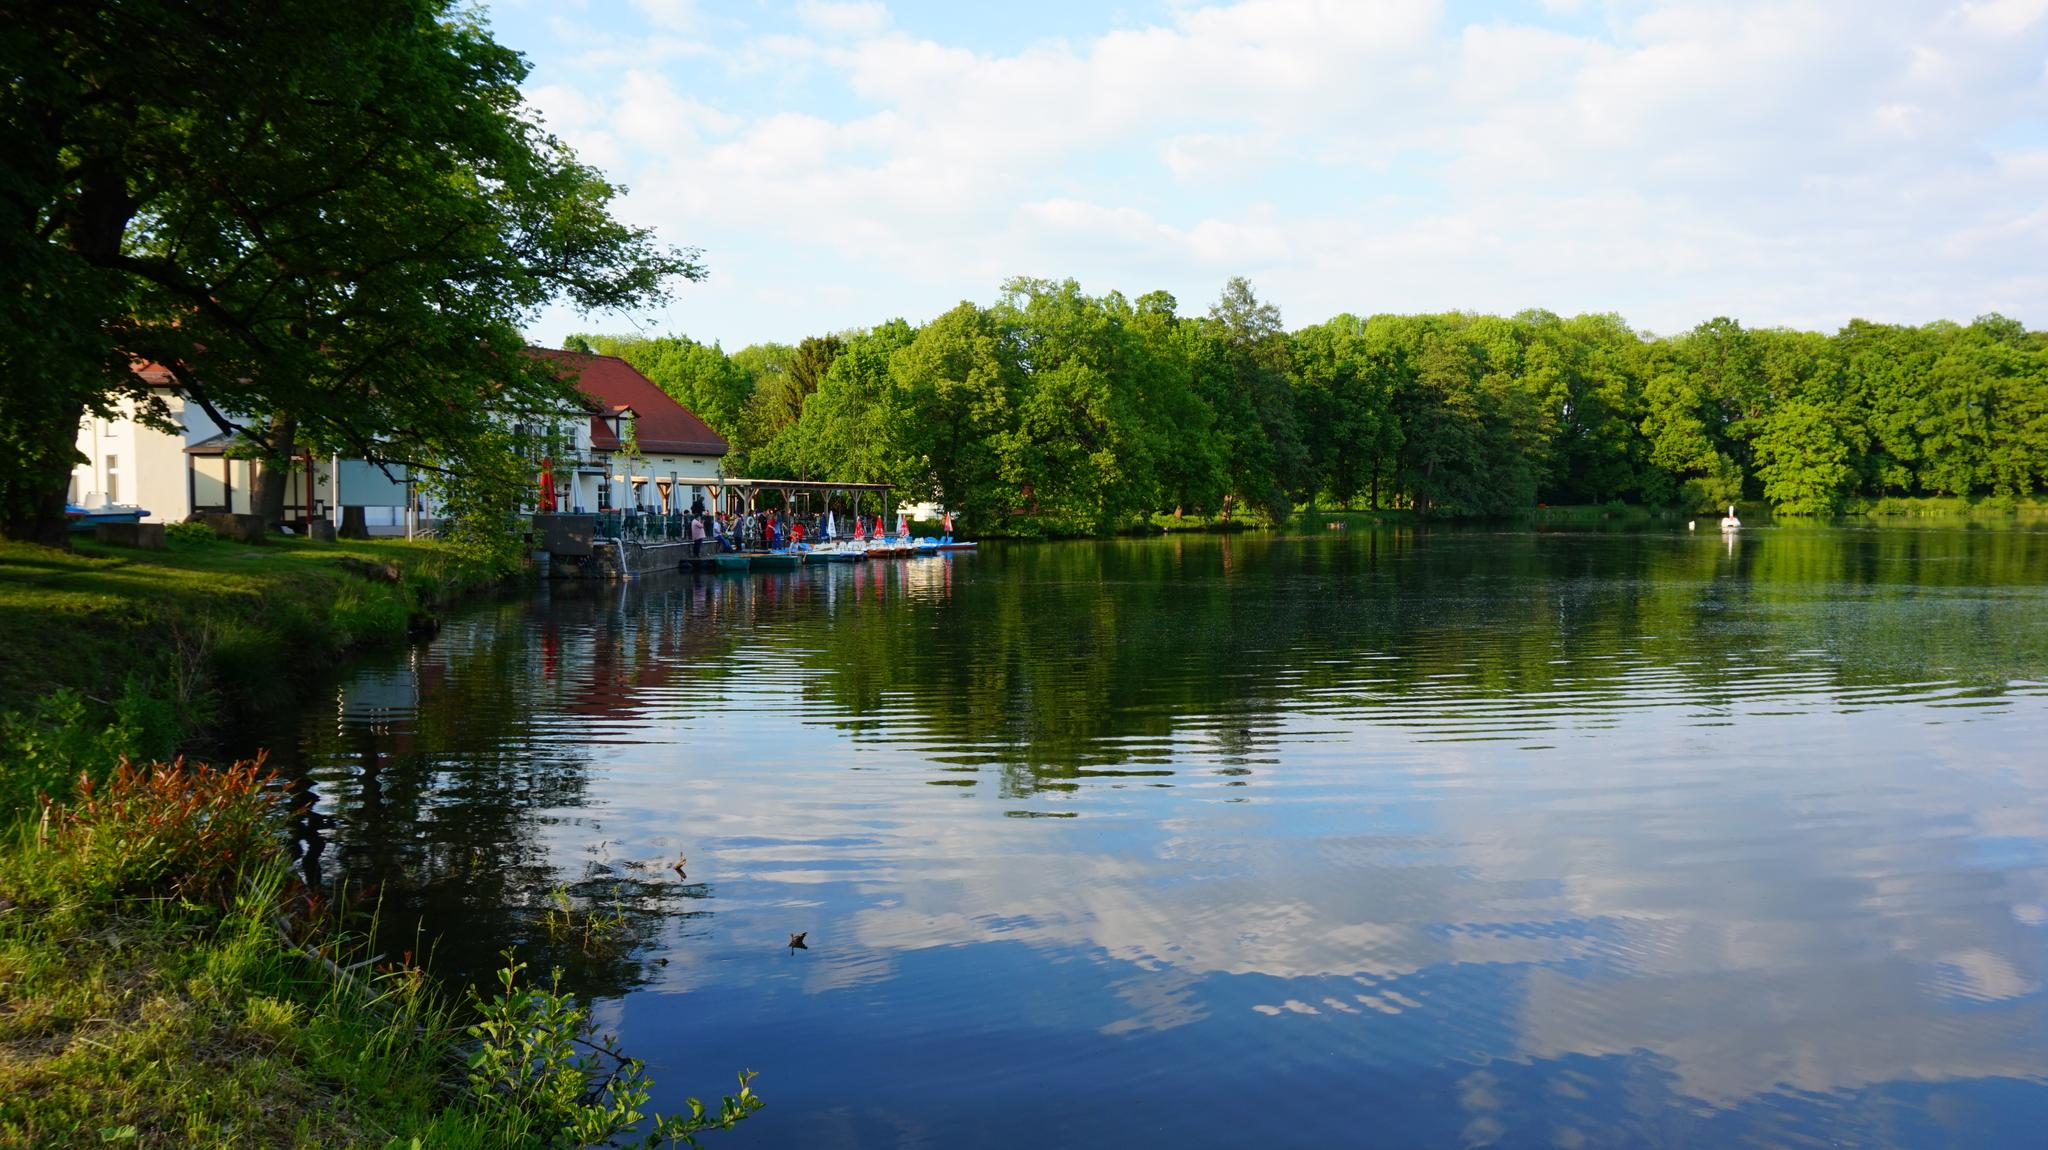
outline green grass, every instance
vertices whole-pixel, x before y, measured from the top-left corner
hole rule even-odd
[[[1706,516],[1674,508],[1653,508],[1617,502],[1589,505],[1542,506],[1526,509],[1515,517],[1516,521],[1541,526],[1596,528],[1622,526],[1681,525],[1688,521],[1707,517],[1718,521],[1718,514]],[[1764,508],[1738,507],[1739,514],[1753,518],[1763,517]]]
[[[366,997],[352,997],[313,961],[288,949],[268,917],[283,869],[272,864],[256,872],[236,903],[219,914],[164,900],[133,900],[93,914],[63,907],[12,906],[0,916],[0,1141],[8,1144],[259,1147],[384,1146],[398,1135],[431,1126],[445,1099],[447,1020],[413,1018],[424,995],[403,989],[401,976],[384,975]],[[394,1029],[379,1007],[423,1025],[420,1040]]]
[[[81,543],[75,552],[0,542],[0,712],[23,709],[57,688],[110,704],[136,676],[156,694],[197,713],[214,703],[233,705],[292,680],[294,668],[365,646],[395,641],[446,602],[498,582],[508,571],[465,559],[435,543],[378,540],[323,543],[281,538],[254,545],[177,537],[166,552],[137,551]],[[380,577],[386,569],[397,572],[397,583]]]
[[[533,1150],[633,1140],[666,1143],[735,1124],[760,1104],[749,1089],[678,1119],[643,1114],[649,1083],[623,1055],[589,1055],[588,1011],[553,986],[517,985],[458,1010],[411,961],[344,972],[333,964],[361,957],[343,916],[292,890],[277,788],[254,767],[119,766],[122,755],[139,762],[269,690],[288,690],[298,668],[405,635],[455,598],[502,583],[513,569],[430,543],[269,541],[236,545],[180,528],[164,553],[81,545],[75,553],[0,542],[0,949],[0,1145],[450,1148]],[[577,924],[587,942],[613,942],[612,918],[593,913]]]
[[[1328,530],[1331,524],[1342,524],[1344,529],[1383,526],[1413,526],[1426,521],[1412,510],[1392,509],[1366,510],[1348,510],[1318,507],[1313,509],[1305,508],[1297,511],[1293,523],[1294,529],[1311,531]]]
[[[1888,497],[1872,500],[1854,500],[1843,508],[1843,517],[1865,517],[1879,521],[1906,519],[2038,521],[2048,519],[2048,499],[2038,497],[1994,496],[1975,497]]]
[[[615,1143],[621,1136],[665,1142],[732,1126],[760,1105],[748,1090],[679,1120],[644,1114],[650,1084],[634,1062],[589,1056],[589,1011],[553,986],[520,985],[510,954],[502,991],[458,1010],[409,957],[393,964],[361,953],[370,930],[347,932],[354,918],[296,890],[280,837],[285,813],[272,780],[251,763],[223,770],[181,765],[121,768],[28,818],[16,818],[0,840],[0,1144],[28,1146],[421,1147],[528,1150]]]
[[[278,1146],[379,1145],[442,1108],[455,1027],[415,970],[397,969],[343,979],[285,935],[289,863],[279,845],[284,810],[266,775],[252,765],[222,770],[179,766],[114,770],[72,798],[14,816],[0,847],[0,1142],[17,1145]],[[346,952],[342,936],[327,932],[329,946]],[[336,920],[313,916],[314,929]]]

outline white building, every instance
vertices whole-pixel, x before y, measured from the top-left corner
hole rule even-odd
[[[615,357],[530,349],[575,374],[591,412],[566,412],[557,430],[568,445],[561,458],[550,460],[557,488],[557,511],[592,511],[626,508],[678,512],[713,503],[728,445],[715,432],[629,365]],[[142,380],[163,390],[176,433],[137,423],[126,400],[121,417],[82,421],[76,444],[86,461],[73,468],[69,502],[88,509],[117,504],[144,508],[146,522],[180,522],[199,512],[250,513],[253,482],[266,464],[230,455],[232,437],[201,408],[171,391],[170,373],[152,365],[137,369]],[[308,458],[298,461],[287,489],[285,519],[341,518],[340,507],[362,507],[371,534],[403,533],[410,490],[403,469],[342,458]],[[622,449],[624,440],[636,440],[637,456]],[[430,518],[432,509],[421,502],[421,515]]]
[[[574,422],[573,446],[563,458],[551,460],[557,486],[557,511],[578,512],[630,509],[678,513],[714,505],[729,444],[697,417],[619,357],[531,348],[531,353],[548,358],[575,375],[580,389],[595,409],[589,418]],[[628,440],[637,447],[637,457],[623,449]]]

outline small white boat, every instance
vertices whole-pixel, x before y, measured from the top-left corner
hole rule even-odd
[[[67,504],[65,513],[69,532],[90,532],[101,523],[138,523],[150,513],[146,509],[136,506],[103,503],[90,507]]]

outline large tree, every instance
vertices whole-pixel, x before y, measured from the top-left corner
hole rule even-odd
[[[619,191],[544,130],[519,96],[526,62],[492,39],[476,10],[445,0],[106,0],[93,4],[8,4],[0,46],[9,86],[0,137],[7,158],[0,187],[0,449],[0,534],[61,541],[62,507],[78,420],[129,399],[161,413],[161,403],[134,383],[133,363],[163,364],[186,399],[243,433],[259,455],[282,461],[303,445],[385,459],[430,459],[459,468],[466,446],[487,440],[496,416],[554,407],[571,389],[543,362],[520,355],[519,323],[553,298],[596,310],[636,307],[658,296],[669,277],[701,275],[692,252],[658,247],[649,234],[614,221],[609,205]]]

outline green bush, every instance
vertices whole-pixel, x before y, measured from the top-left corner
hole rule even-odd
[[[183,521],[165,525],[166,541],[175,548],[193,547],[218,545],[223,542],[211,527],[204,523],[187,521]]]
[[[506,950],[506,965],[498,971],[499,993],[487,998],[471,990],[478,1021],[467,1030],[475,1045],[467,1060],[471,1103],[506,1146],[567,1150],[594,1145],[617,1145],[616,1140],[649,1117],[642,1111],[652,1091],[642,1063],[619,1054],[610,1041],[593,1042],[588,1010],[560,991],[559,970],[547,986],[519,982],[527,966]],[[731,1128],[763,1105],[751,1090],[752,1071],[741,1073],[739,1094],[725,1097],[716,1116],[695,1098],[689,1099],[690,1118],[653,1115],[651,1131],[639,1140],[644,1147],[678,1142],[697,1147],[696,1133]]]
[[[167,756],[183,733],[183,722],[174,705],[149,693],[132,675],[105,717],[78,692],[61,689],[41,699],[30,711],[0,714],[0,820],[34,813],[44,799],[66,799],[80,779],[101,779],[114,764],[125,758],[144,759]]]
[[[11,883],[24,901],[96,904],[123,897],[165,895],[187,901],[226,906],[244,869],[275,856],[283,830],[284,804],[274,777],[259,759],[221,768],[177,762],[140,765],[124,760],[104,779],[82,776],[69,803],[51,803],[39,825],[41,865]]]

